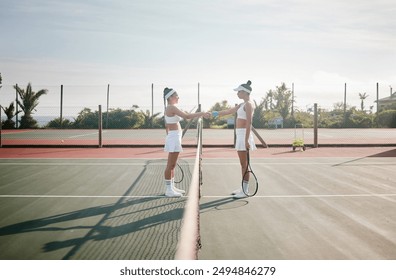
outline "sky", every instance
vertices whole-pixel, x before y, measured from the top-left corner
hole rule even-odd
[[[34,89],[49,88],[50,94],[43,99],[44,106],[58,105],[59,84],[74,90],[74,102],[79,103],[76,96],[93,104],[103,103],[108,83],[111,89],[128,89],[126,93],[114,94],[111,99],[111,106],[121,106],[131,103],[150,106],[151,86],[153,82],[156,106],[160,106],[163,87],[171,87],[178,91],[181,103],[191,107],[197,98],[198,82],[200,86],[200,100],[205,110],[217,102],[227,99],[230,104],[239,102],[233,89],[248,80],[252,81],[252,99],[260,102],[267,92],[284,82],[290,89],[293,83],[297,108],[304,110],[314,103],[330,109],[334,103],[344,101],[344,84],[347,83],[347,103],[358,107],[360,103],[358,93],[368,93],[367,106],[374,105],[376,94],[376,82],[380,84],[380,98],[389,96],[391,86],[396,90],[396,16],[396,6],[393,0],[282,0],[115,0],[111,1],[97,0],[0,0],[0,70],[4,85],[0,92],[0,103],[8,103],[14,83],[24,87],[31,81]]]

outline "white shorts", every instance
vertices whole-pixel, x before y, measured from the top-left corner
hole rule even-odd
[[[246,129],[244,128],[237,128],[236,131],[236,138],[235,149],[238,151],[246,151],[245,138],[246,133]],[[255,150],[257,149],[255,144],[254,142],[254,138],[252,132],[251,132],[248,140],[250,145],[250,150]]]
[[[182,131],[180,130],[170,130],[172,131],[168,131],[168,133],[166,137],[164,151],[167,152],[181,152],[183,151],[181,143],[182,141]]]

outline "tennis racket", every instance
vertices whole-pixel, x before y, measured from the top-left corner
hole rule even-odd
[[[242,189],[245,195],[249,197],[255,196],[258,190],[258,181],[256,176],[251,167],[249,150],[247,150],[247,167],[243,177],[241,185],[242,185]],[[248,182],[248,185],[244,184],[244,180]]]
[[[184,177],[184,172],[181,166],[177,163],[178,169],[176,170],[175,168],[175,178],[174,176],[175,183],[181,183],[183,181]]]

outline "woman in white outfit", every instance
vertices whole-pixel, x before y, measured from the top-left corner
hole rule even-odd
[[[254,104],[250,100],[250,94],[252,90],[251,85],[250,79],[246,84],[242,84],[234,90],[237,91],[238,98],[242,99],[244,102],[235,107],[230,109],[217,112],[217,111],[211,113],[214,117],[227,115],[232,114],[237,114],[236,124],[236,141],[235,148],[237,151],[240,162],[243,182],[243,187],[248,194],[249,182],[249,178],[247,177],[243,178],[245,172],[247,167],[247,150],[256,150],[256,148],[251,130],[252,124],[252,120],[254,108]],[[246,197],[245,193],[240,187],[238,189],[232,192],[235,198],[241,198]]]
[[[168,197],[178,197],[182,196],[185,191],[176,188],[174,184],[174,170],[178,159],[179,153],[183,151],[181,143],[182,137],[182,132],[180,122],[183,118],[188,119],[205,116],[206,117],[210,116],[210,113],[201,112],[189,114],[182,111],[177,108],[179,97],[176,91],[170,88],[164,88],[164,101],[167,101],[167,105],[165,109],[165,115],[164,113],[165,122],[165,126],[167,135],[166,137],[164,150],[168,152],[168,156],[167,165],[164,173],[165,181],[165,195]]]

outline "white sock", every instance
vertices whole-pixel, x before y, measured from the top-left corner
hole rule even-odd
[[[165,180],[165,186],[168,191],[171,191],[172,189],[172,180]]]
[[[243,180],[243,188],[247,194],[249,191],[249,181]]]

